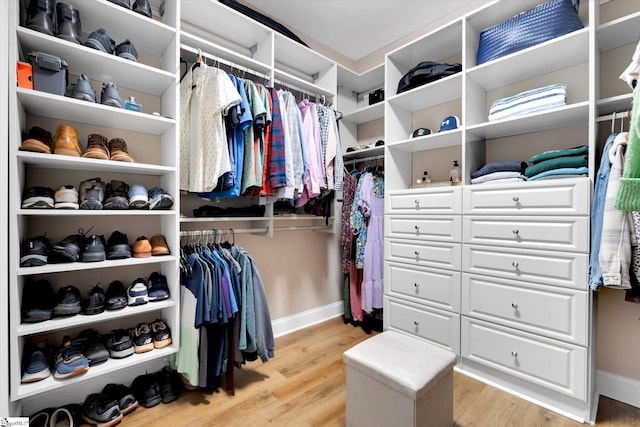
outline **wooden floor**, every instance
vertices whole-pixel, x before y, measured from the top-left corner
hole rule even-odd
[[[147,409],[141,407],[123,419],[123,426],[175,427],[188,426],[196,427],[215,426],[345,426],[345,366],[341,358],[344,351],[370,336],[361,328],[346,324],[338,318],[276,339],[275,358],[266,363],[252,362],[235,371],[236,394],[230,397],[226,391],[208,392],[197,391],[185,392],[177,401]],[[581,424],[455,372],[454,377],[454,426],[485,426],[489,427],[514,426],[546,426],[561,427],[580,426]],[[600,401],[596,426],[624,427],[640,426],[640,409],[603,397]]]

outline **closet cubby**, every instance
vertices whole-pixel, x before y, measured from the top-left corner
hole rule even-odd
[[[10,198],[9,235],[10,367],[10,399],[25,415],[45,407],[80,401],[108,382],[129,383],[133,377],[167,363],[167,358],[178,350],[179,344],[178,212],[180,203],[177,175],[177,41],[178,11],[175,2],[167,2],[161,18],[155,8],[153,20],[105,0],[65,1],[80,12],[83,43],[90,33],[102,27],[117,44],[130,39],[139,54],[138,62],[131,61],[84,46],[31,30],[23,26],[20,17],[27,2],[11,2],[9,9],[9,63],[24,61],[30,51],[42,52],[60,57],[68,63],[67,94],[59,95],[16,87],[15,73],[10,74],[9,111]],[[150,322],[161,317],[171,329],[173,343],[168,347],[93,366],[83,375],[63,380],[51,377],[32,383],[21,383],[25,343],[46,341],[56,350],[65,334],[75,338],[83,329],[92,328],[104,335],[116,327],[133,328],[140,322]],[[23,323],[21,317],[25,283],[41,279],[49,280],[54,292],[70,283],[78,288],[83,299],[97,283],[105,292],[112,281],[119,280],[127,287],[138,277],[147,278],[153,271],[166,275],[170,296],[168,300],[91,315],[80,314],[70,317],[56,317],[37,323]],[[21,209],[22,192],[31,187],[45,186],[56,190],[66,184],[79,189],[81,181],[97,177],[105,183],[119,179],[129,185],[140,184],[147,189],[157,185],[174,197],[174,206],[167,210],[91,210]],[[131,245],[140,236],[165,235],[171,255],[94,262],[50,263],[35,267],[20,267],[21,241],[43,235],[53,244],[77,232],[82,228],[87,236],[94,234],[103,235],[106,241],[115,230],[125,233]],[[77,129],[79,145],[84,153],[89,133],[98,133],[110,139],[118,137],[124,139],[135,163],[19,151],[24,135],[35,125],[51,132],[55,144],[56,128],[61,124]],[[102,84],[111,82],[116,84],[122,103],[133,95],[143,106],[143,113],[100,104]],[[96,93],[96,103],[79,100],[66,96],[81,73],[88,76]]]

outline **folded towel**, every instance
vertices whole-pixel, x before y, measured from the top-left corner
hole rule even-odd
[[[489,121],[493,121],[508,118],[519,116],[566,105],[566,84],[562,83],[558,83],[544,87],[526,91],[510,97],[500,99],[495,101],[490,108]]]

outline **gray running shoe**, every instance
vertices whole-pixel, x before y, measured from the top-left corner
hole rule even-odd
[[[71,94],[72,98],[78,99],[90,102],[96,102],[96,92],[87,76],[85,74],[81,74],[78,78],[77,83],[73,86]]]
[[[100,51],[111,54],[114,52],[116,45],[115,41],[108,36],[103,28],[99,28],[91,33],[85,42],[85,46],[87,46]]]
[[[101,104],[110,106],[118,108],[124,108],[117,88],[115,84],[110,82],[111,83],[103,84],[101,95]]]

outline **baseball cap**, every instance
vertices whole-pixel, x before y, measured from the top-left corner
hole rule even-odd
[[[440,127],[440,131],[444,131],[456,129],[460,126],[459,119],[457,116],[446,116],[442,121]]]
[[[414,130],[411,137],[414,138],[428,135],[432,133],[430,129],[426,128],[418,128]]]

